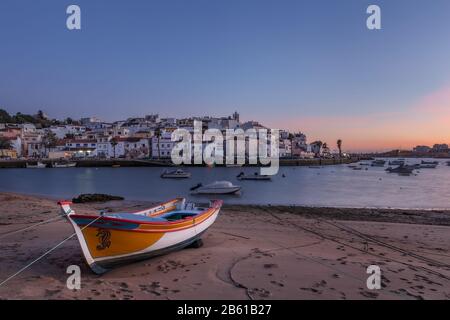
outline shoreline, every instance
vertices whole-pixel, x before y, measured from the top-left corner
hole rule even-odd
[[[274,204],[256,204],[252,203],[232,204],[228,204],[224,203],[223,208],[232,207],[244,209],[249,208],[285,208],[289,210],[295,209],[296,212],[304,213],[308,211],[312,212],[321,210],[328,211],[350,211],[353,213],[360,211],[367,213],[368,212],[373,214],[378,213],[395,212],[399,213],[401,212],[405,215],[411,215],[422,212],[433,213],[446,213],[450,215],[450,208],[427,208],[387,207],[367,207],[335,206],[311,205],[304,205],[288,204],[284,205]],[[14,192],[6,191],[0,189],[0,194],[6,194],[35,197],[54,201],[56,202],[62,200],[72,200],[59,197],[36,193]],[[123,202],[145,203],[150,204],[156,204],[164,201],[168,199],[156,200],[145,200],[124,198]],[[74,197],[79,196],[76,193]],[[201,203],[200,198],[198,202]]]
[[[204,247],[197,249],[186,249],[117,268],[101,276],[94,275],[85,264],[76,237],[70,240],[52,253],[0,288],[0,299],[248,299],[450,299],[446,284],[450,279],[450,212],[425,213],[421,216],[419,211],[341,209],[276,206],[256,206],[228,205],[223,207],[217,220],[203,237]],[[4,237],[0,244],[0,282],[70,235],[73,231],[69,223],[63,219]],[[11,193],[0,193],[0,236],[56,216],[60,211],[54,199]],[[72,205],[76,211],[96,215],[100,209],[117,212],[150,206],[149,202],[125,200],[100,203]],[[366,268],[372,264],[379,265],[382,271],[382,287],[379,291],[366,289]],[[66,288],[68,265],[80,265],[82,275],[81,290],[73,291]]]
[[[153,160],[151,159],[139,160],[117,159],[93,160],[86,159],[74,160],[70,160],[70,162],[76,162],[78,167],[110,167],[114,166],[127,167],[208,167],[204,164],[196,165],[196,164],[176,166],[172,163],[170,159],[166,160]],[[349,159],[279,159],[279,166],[311,166],[322,165],[320,166],[330,165],[349,164],[354,163],[360,160],[359,158],[353,158]],[[27,162],[34,162],[39,161],[49,166],[52,162],[59,161],[59,159],[28,159],[26,160],[0,160],[0,168],[25,168]],[[246,164],[241,167],[260,167],[260,165],[254,165]],[[227,167],[225,163],[222,165],[215,165],[218,167]]]

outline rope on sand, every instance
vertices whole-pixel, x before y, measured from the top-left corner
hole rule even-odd
[[[61,219],[66,216],[64,215],[59,215],[59,216],[51,218],[29,226],[16,230],[0,234],[0,239],[1,239],[7,236],[22,232],[36,227],[54,221]]]
[[[75,232],[52,248],[50,249],[34,260],[6,279],[1,282],[0,283],[0,287],[4,285],[4,284],[12,279],[18,275],[49,254],[55,250],[67,241],[74,237],[77,233]],[[98,216],[98,217],[82,228],[80,230],[82,231],[98,220],[102,218],[104,216]]]

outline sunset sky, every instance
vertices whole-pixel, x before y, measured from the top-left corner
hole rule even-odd
[[[244,120],[257,120],[268,126],[306,132],[310,140],[319,139],[333,146],[338,138],[344,140],[344,150],[359,151],[410,148],[418,144],[450,143],[450,0],[396,0],[392,1],[364,0],[186,0],[80,1],[50,0],[43,1],[1,0],[0,5],[0,107],[10,112],[34,113],[39,109],[55,118],[95,116],[107,121],[153,113],[171,117],[202,115],[231,115],[236,109]],[[66,30],[66,7],[77,3],[82,9],[82,31]],[[382,12],[382,30],[371,31],[366,28],[366,8],[371,4],[380,5]]]

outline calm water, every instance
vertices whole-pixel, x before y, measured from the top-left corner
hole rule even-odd
[[[162,179],[159,177],[164,168],[89,168],[47,169],[0,169],[0,191],[6,191],[41,195],[69,199],[81,193],[103,193],[119,195],[131,200],[140,200],[159,201],[181,196],[200,201],[208,198],[189,195],[189,188],[200,182],[204,184],[218,180],[227,180],[242,186],[241,196],[222,196],[226,203],[253,204],[273,204],[317,206],[363,207],[429,208],[450,209],[450,168],[443,160],[436,169],[421,169],[416,176],[401,176],[386,173],[383,168],[368,167],[369,170],[355,171],[345,165],[323,167],[318,169],[305,167],[281,167],[279,174],[270,181],[238,181],[235,176],[242,171],[249,173],[255,172],[256,168],[187,168],[192,174],[192,178],[181,180]],[[409,159],[409,163],[418,162]]]

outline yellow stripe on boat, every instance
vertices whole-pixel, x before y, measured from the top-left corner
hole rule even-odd
[[[127,254],[143,250],[149,247],[158,241],[165,233],[149,233],[125,231],[119,230],[88,227],[82,231],[90,252],[93,258],[97,258],[109,256],[113,256]]]

